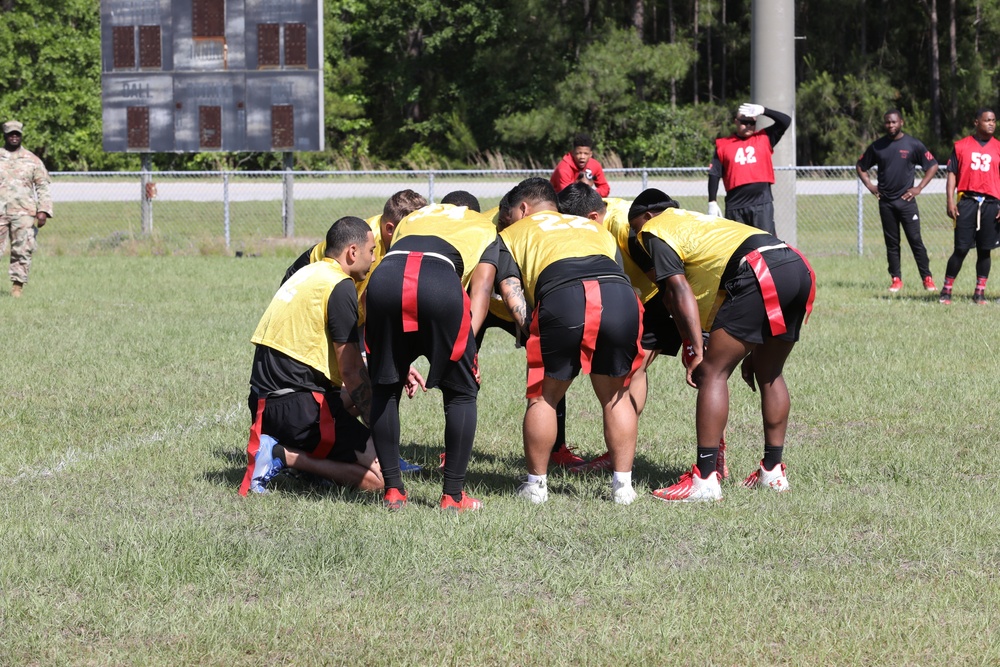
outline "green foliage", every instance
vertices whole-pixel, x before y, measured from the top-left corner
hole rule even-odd
[[[885,110],[898,104],[899,93],[892,85],[887,74],[883,72],[854,74],[837,77],[823,70],[799,86],[797,101],[797,134],[807,138],[806,145],[814,147],[814,153],[799,156],[799,164],[854,164],[867,144],[882,134],[882,116]]]
[[[512,144],[526,146],[553,154],[561,154],[569,138],[581,128],[590,131],[601,147],[630,155],[618,142],[626,140],[614,128],[627,128],[637,115],[636,108],[645,106],[638,99],[640,89],[648,92],[650,101],[662,98],[666,83],[672,78],[681,78],[696,59],[693,50],[682,44],[644,45],[634,30],[610,28],[601,31],[602,38],[586,46],[574,68],[555,86],[553,96],[548,104],[498,119],[496,129],[503,140]]]
[[[614,151],[630,162],[674,163],[700,153],[717,131],[714,108],[692,107],[692,100],[731,101],[749,89],[751,0],[675,0],[668,5],[646,2],[644,25],[638,32],[632,26],[634,3],[597,0],[552,3],[546,0],[328,0],[323,3],[326,151],[296,156],[299,164],[313,169],[428,164],[463,166],[487,155],[507,155],[521,163],[549,165],[575,131],[588,130],[605,151]],[[795,2],[798,65],[798,153],[800,164],[853,162],[858,149],[881,132],[880,112],[892,104],[907,113],[908,129],[939,155],[948,151],[953,140],[968,133],[973,110],[1000,97],[1000,0],[938,1],[940,107],[932,106],[929,14],[923,1],[911,7],[868,0],[803,0]],[[25,146],[40,154],[52,170],[138,168],[139,156],[102,152],[99,0],[3,0],[0,27],[0,114],[26,122]],[[233,167],[269,170],[277,164],[273,154],[155,155],[157,169]],[[956,28],[954,72],[950,60],[952,7]],[[656,119],[675,124],[669,131]]]
[[[101,148],[99,16],[95,0],[19,0],[11,3],[11,9],[0,15],[0,62],[4,63],[0,76],[0,116],[17,118],[25,124],[25,146],[51,164],[71,168],[110,168],[121,165],[125,161],[105,155]]]
[[[710,105],[690,106],[673,108],[663,103],[651,103],[632,106],[626,114],[617,134],[608,140],[617,147],[625,166],[674,167],[709,164],[714,147],[713,140],[721,129],[726,127],[731,114],[727,109]]]

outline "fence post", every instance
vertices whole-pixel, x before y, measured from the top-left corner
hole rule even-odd
[[[283,153],[284,168],[285,170],[283,178],[283,236],[287,238],[294,237],[294,209],[293,186],[293,177],[294,155],[291,151]]]
[[[434,203],[434,186],[435,182],[434,177],[434,171],[429,172],[428,198],[429,203]]]
[[[648,189],[648,171],[644,168],[642,171],[642,184],[641,191],[644,191]]]
[[[153,228],[152,189],[151,170],[152,166],[151,159],[151,154],[143,153],[141,158],[142,166],[140,177],[141,219],[141,232],[145,235],[151,234]]]
[[[860,179],[857,179],[857,247],[859,256],[863,255],[863,226],[864,222],[863,201],[863,197],[866,190]]]
[[[224,171],[223,176],[224,222],[224,231],[225,245],[227,252],[230,248],[230,243],[231,239],[230,234],[230,209],[229,186],[229,180],[230,174]]]

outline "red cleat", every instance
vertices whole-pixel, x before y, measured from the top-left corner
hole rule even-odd
[[[383,500],[383,506],[392,511],[400,510],[406,507],[407,503],[407,497],[405,492],[400,492],[398,489],[390,488],[385,493]]]
[[[456,502],[450,494],[443,494],[441,499],[440,506],[441,510],[450,510],[459,513],[466,511],[472,511],[482,509],[483,504],[480,500],[470,497],[463,490],[460,502]]]
[[[722,499],[722,493],[720,483],[720,476],[718,472],[713,472],[703,479],[700,475],[696,465],[691,471],[683,474],[678,482],[668,487],[655,490],[651,493],[658,499],[669,502],[717,501]]]
[[[568,468],[572,468],[587,463],[585,459],[575,454],[573,448],[568,447],[564,442],[560,447],[552,452],[550,456],[550,463],[557,466]]]
[[[609,451],[605,453],[597,457],[592,460],[570,468],[570,472],[577,474],[583,474],[591,472],[598,472],[612,469],[612,464]]]
[[[716,468],[719,473],[722,480],[729,479],[729,471],[726,462],[726,445],[724,437],[720,439],[719,449],[718,451]]]

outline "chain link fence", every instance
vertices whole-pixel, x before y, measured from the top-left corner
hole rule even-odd
[[[449,170],[445,171],[303,172],[57,172],[52,174],[55,217],[39,237],[41,248],[64,254],[114,252],[145,254],[269,254],[295,251],[323,237],[331,222],[347,214],[367,218],[380,213],[387,198],[401,189],[411,188],[434,202],[453,190],[467,190],[479,198],[484,210],[495,206],[504,193],[527,176],[550,176],[543,170],[497,171]],[[865,190],[852,167],[794,168],[794,180],[798,247],[812,256],[885,254],[876,199]],[[606,169],[612,197],[633,198],[647,187],[660,188],[691,210],[707,210],[707,176],[704,168]],[[924,239],[931,255],[946,257],[952,245],[951,222],[945,215],[944,177],[934,179],[919,198]],[[774,196],[780,201],[779,187],[790,187],[791,179],[779,179]]]

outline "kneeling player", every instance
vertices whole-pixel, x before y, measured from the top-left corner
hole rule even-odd
[[[259,323],[251,340],[256,346],[252,372],[249,405],[253,422],[247,449],[249,462],[239,493],[265,492],[268,482],[285,466],[320,475],[337,483],[374,491],[383,487],[382,476],[367,429],[346,411],[340,397],[342,383],[363,418],[369,418],[371,389],[358,343],[358,304],[355,284],[365,278],[371,265],[375,243],[370,227],[360,218],[348,217],[338,220],[327,232],[325,258],[302,268],[281,286]],[[423,378],[410,376],[411,383],[419,383]]]

